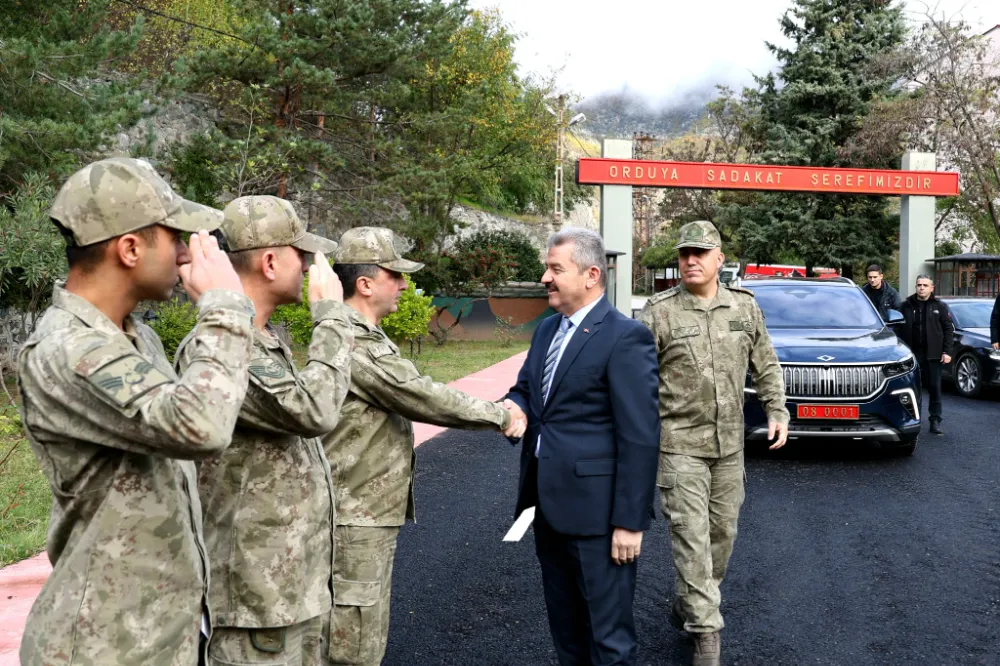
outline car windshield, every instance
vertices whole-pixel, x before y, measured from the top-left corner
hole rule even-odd
[[[831,329],[850,328],[881,329],[885,324],[861,289],[809,284],[790,284],[781,286],[751,287],[766,318],[767,328],[818,328]]]
[[[989,328],[993,303],[988,301],[968,302],[960,302],[950,301],[948,304],[952,312],[956,326],[964,328]]]

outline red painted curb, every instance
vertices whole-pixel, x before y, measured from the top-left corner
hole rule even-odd
[[[30,608],[52,570],[46,554],[42,553],[34,557],[0,569],[0,666],[19,666],[18,652],[21,636]],[[517,375],[528,352],[522,352],[490,367],[450,383],[449,386],[486,400],[496,400],[503,396],[516,381]],[[422,423],[414,423],[415,447],[447,429]]]

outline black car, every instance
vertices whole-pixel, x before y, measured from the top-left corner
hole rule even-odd
[[[966,397],[976,397],[981,393],[984,387],[1000,385],[1000,352],[993,350],[990,339],[990,317],[994,303],[993,299],[983,298],[939,297],[951,310],[955,327],[955,340],[951,363],[942,366],[942,377],[952,381],[957,392]]]
[[[899,312],[891,313],[889,324],[885,323],[866,295],[847,278],[824,279],[779,277],[744,281],[743,287],[754,292],[782,368],[788,409],[790,413],[789,438],[869,442],[902,455],[913,453],[921,427],[919,370],[911,351],[899,341],[890,327],[903,319]],[[744,399],[745,439],[751,444],[767,441],[768,421],[748,373]]]

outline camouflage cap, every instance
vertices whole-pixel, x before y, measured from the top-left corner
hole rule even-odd
[[[246,196],[235,199],[226,206],[223,212],[225,217],[221,231],[231,251],[240,251],[271,247],[291,246],[308,253],[332,254],[338,247],[337,242],[306,232],[306,226],[299,218],[289,201],[273,196]]]
[[[721,238],[719,233],[715,226],[710,222],[706,221],[694,221],[682,226],[680,230],[679,242],[675,245],[675,249],[679,249],[687,247],[706,249],[718,248],[721,247]]]
[[[77,246],[87,246],[157,224],[182,231],[195,232],[202,230],[213,231],[220,226],[223,216],[220,211],[184,199],[175,193],[167,182],[144,160],[121,157],[114,157],[89,164],[72,175],[64,184],[57,195],[50,211],[50,216],[71,232]]]
[[[335,256],[335,263],[346,264],[374,264],[386,269],[403,273],[410,273],[418,271],[423,268],[424,264],[404,259],[395,248],[393,232],[389,229],[374,227],[355,227],[345,232],[340,239],[340,246]]]

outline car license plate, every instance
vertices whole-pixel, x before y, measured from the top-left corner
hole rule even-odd
[[[811,404],[809,405],[798,405],[797,410],[797,417],[803,419],[832,419],[855,420],[859,419],[859,406],[855,405],[825,405]]]

